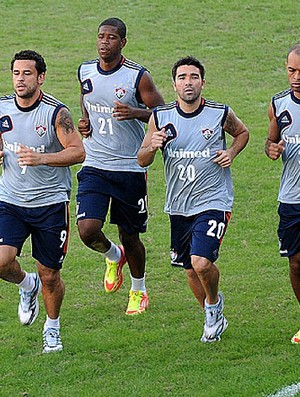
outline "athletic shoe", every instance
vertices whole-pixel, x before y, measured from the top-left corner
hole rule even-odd
[[[119,261],[118,262],[112,261],[110,261],[107,257],[106,260],[106,264],[107,266],[104,279],[104,286],[105,290],[107,293],[111,293],[115,292],[121,287],[123,280],[123,276],[122,269],[126,262],[126,259],[124,250],[123,246],[118,246],[121,250],[121,257]]]
[[[204,331],[202,336],[201,341],[205,343],[209,343],[213,342],[220,341],[222,333],[227,329],[228,323],[226,319],[223,314],[224,300],[221,292],[218,293],[219,298],[219,302],[213,310],[209,307],[205,306],[205,314]]]
[[[59,328],[45,328],[43,332],[43,353],[48,353],[52,352],[61,351],[63,350],[63,346],[61,340],[59,330]]]
[[[291,342],[294,344],[300,344],[300,330],[292,337]]]
[[[140,314],[146,310],[148,308],[149,302],[147,293],[143,293],[142,291],[136,291],[130,290],[129,295],[129,301],[128,306],[126,312],[127,315],[133,315]]]
[[[34,280],[34,288],[30,291],[26,291],[20,287],[19,292],[20,296],[20,300],[18,308],[18,313],[19,319],[22,325],[30,325],[34,322],[38,315],[39,311],[39,307],[38,296],[42,289],[42,285],[39,277],[37,273],[29,273]]]

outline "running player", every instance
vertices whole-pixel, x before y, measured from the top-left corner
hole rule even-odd
[[[117,292],[123,280],[122,268],[128,260],[131,276],[131,286],[126,314],[133,315],[144,312],[148,305],[148,297],[145,284],[145,249],[139,235],[146,231],[147,219],[147,202],[146,171],[137,164],[137,153],[145,134],[144,123],[148,121],[152,108],[164,102],[156,88],[149,73],[145,68],[123,56],[122,51],[126,44],[126,26],[119,18],[109,18],[101,23],[98,29],[97,43],[99,58],[93,61],[83,63],[79,68],[78,73],[81,89],[82,118],[79,122],[78,128],[84,137],[84,144],[86,151],[86,159],[81,170],[78,174],[78,192],[77,199],[78,205],[77,220],[79,235],[86,246],[106,256],[106,269],[104,281],[104,288],[107,293]],[[103,232],[103,226],[110,206],[111,223],[117,224],[121,245],[117,245],[107,238]]]
[[[20,301],[18,309],[19,321],[24,325],[31,325],[37,317],[39,310],[38,294],[42,291],[47,315],[43,330],[43,352],[61,351],[63,347],[60,336],[60,310],[64,294],[64,284],[59,273],[66,254],[69,231],[68,214],[68,205],[71,187],[71,173],[68,166],[83,161],[85,155],[81,137],[75,128],[69,111],[66,106],[53,97],[41,91],[41,86],[45,81],[46,65],[41,55],[32,50],[24,50],[14,55],[11,65],[15,95],[0,97],[0,126],[2,149],[0,153],[3,162],[0,183],[0,277],[4,280],[19,285]],[[31,237],[33,258],[37,261],[37,273],[28,273],[23,270],[16,258],[21,252],[23,244],[30,235]]]
[[[248,142],[248,129],[228,106],[210,101],[201,96],[205,81],[205,70],[203,64],[193,56],[180,59],[173,65],[172,73],[174,90],[177,94],[177,101],[158,107],[154,110],[149,122],[149,129],[138,155],[139,164],[144,167],[152,163],[158,149],[162,150],[167,184],[165,212],[169,214],[171,227],[171,256],[172,264],[181,265],[186,269],[189,286],[205,312],[204,330],[201,342],[217,342],[227,327],[227,321],[223,314],[224,300],[219,288],[219,271],[215,263],[218,257],[219,248],[231,215],[233,201],[232,180],[230,170],[233,160]],[[226,148],[224,130],[233,137],[231,147]]]
[[[268,137],[266,143],[266,153],[270,159],[275,160],[281,157],[283,164],[283,170],[280,185],[278,199],[279,203],[278,212],[280,219],[278,229],[278,234],[280,246],[280,256],[289,258],[290,280],[293,290],[298,302],[300,303],[300,166],[300,67],[300,44],[296,44],[289,50],[286,63],[287,76],[290,88],[284,91],[279,93],[273,97],[269,107],[269,128]],[[300,330],[292,337],[291,342],[296,344],[300,344]]]

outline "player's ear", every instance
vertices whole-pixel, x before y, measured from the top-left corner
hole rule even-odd
[[[38,82],[41,86],[45,80],[45,73],[42,73],[38,75]]]
[[[172,83],[174,91],[177,92],[176,88],[176,84],[174,80],[172,80]]]
[[[126,38],[122,38],[124,39],[121,39],[121,48],[124,48],[127,43],[127,39]]]
[[[204,78],[202,81],[202,90],[204,88],[206,81]]]

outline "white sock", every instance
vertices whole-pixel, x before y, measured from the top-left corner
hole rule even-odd
[[[212,304],[211,305],[207,303],[206,298],[205,301],[205,308],[212,310],[217,308],[218,305],[220,301],[220,297],[217,302],[218,303]]]
[[[146,293],[145,280],[145,274],[144,277],[138,279],[131,276],[132,285],[131,286],[131,290],[136,291],[143,291],[141,292]]]
[[[21,283],[19,284],[15,284],[20,288],[21,288],[26,291],[29,291],[33,289],[35,284],[33,279],[30,273],[25,272],[25,276]]]
[[[59,317],[56,319],[51,319],[47,314],[46,319],[46,321],[44,325],[44,330],[48,328],[60,328],[60,317]]]
[[[122,254],[120,248],[112,242],[110,241],[111,242],[111,246],[109,250],[103,254],[111,261],[118,262],[119,262],[120,259]]]

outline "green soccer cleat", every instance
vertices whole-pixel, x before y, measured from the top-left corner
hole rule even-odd
[[[107,257],[106,260],[106,264],[107,266],[104,279],[104,287],[106,292],[109,293],[113,293],[117,291],[121,286],[123,281],[123,276],[122,269],[126,262],[126,259],[124,250],[123,246],[119,246],[119,247],[121,251],[121,257],[119,261],[118,262],[112,261],[110,261]]]
[[[134,315],[143,313],[148,307],[149,303],[148,297],[147,293],[143,293],[142,291],[136,291],[130,290],[129,295],[129,301],[128,306],[126,311],[126,315]]]

